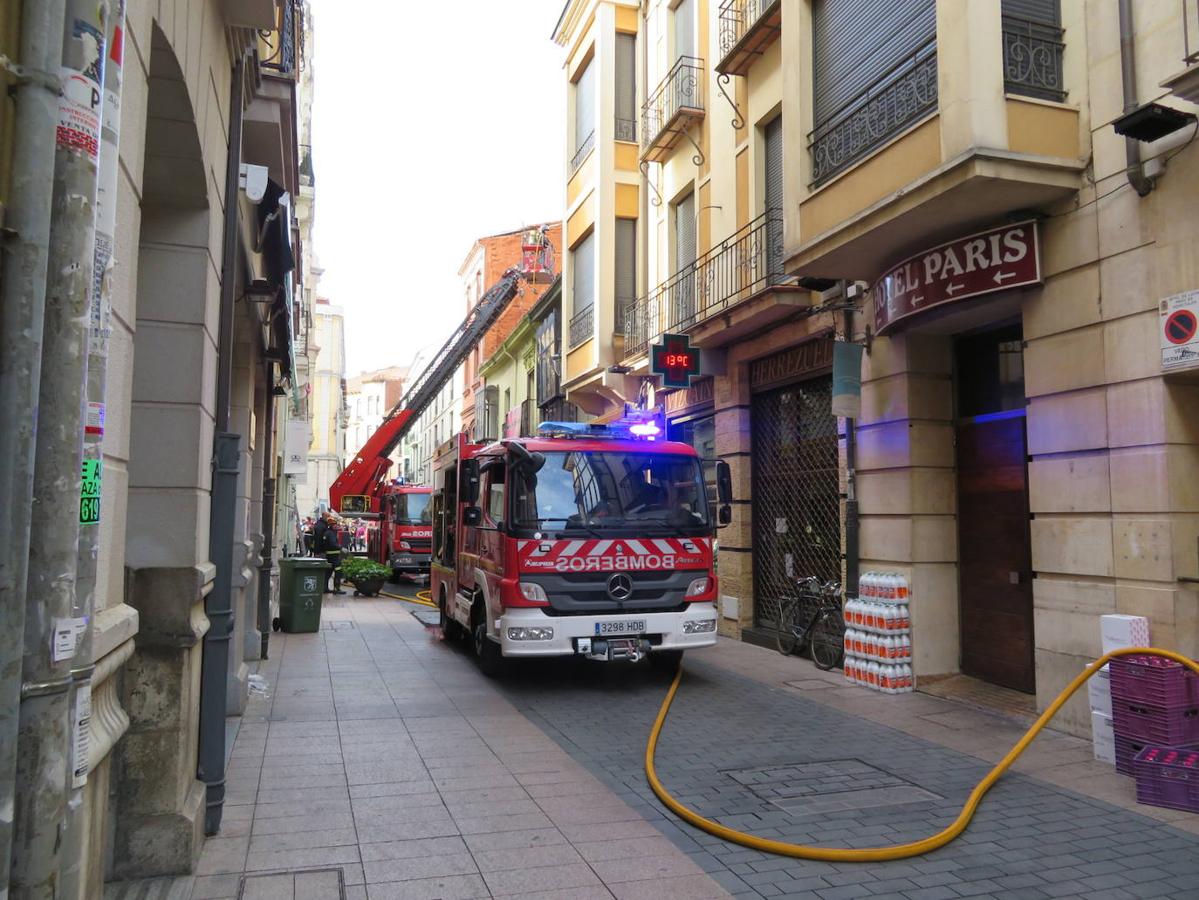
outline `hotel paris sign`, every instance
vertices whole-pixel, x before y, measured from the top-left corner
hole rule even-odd
[[[875,332],[882,335],[904,319],[929,309],[990,293],[1040,283],[1042,278],[1038,228],[1035,221],[1027,221],[978,233],[943,244],[906,259],[886,272],[874,285]]]

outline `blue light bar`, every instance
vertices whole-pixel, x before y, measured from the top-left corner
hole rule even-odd
[[[538,427],[538,434],[545,436],[559,436],[564,435],[586,437],[595,435],[591,425],[585,423],[548,421],[541,423]]]

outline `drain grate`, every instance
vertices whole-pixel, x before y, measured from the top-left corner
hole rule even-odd
[[[238,900],[345,900],[345,887],[343,869],[338,868],[309,869],[262,873],[242,876],[239,887]]]
[[[802,763],[753,769],[729,770],[725,774],[749,790],[758,798],[791,813],[808,814],[838,810],[850,810],[936,801],[944,798],[891,773],[856,759],[842,759]]]
[[[347,631],[355,629],[355,622],[347,620],[322,620],[320,630],[325,631]]]

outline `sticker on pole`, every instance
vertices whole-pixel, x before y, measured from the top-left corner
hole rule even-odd
[[[93,525],[99,523],[100,519],[101,486],[102,476],[102,460],[84,460],[82,464],[82,483],[80,505],[80,516],[79,521],[81,525]]]
[[[101,87],[104,64],[104,35],[94,24],[76,18],[69,37],[64,46],[64,64],[61,68],[62,89],[59,97],[56,141],[59,148],[84,153],[94,164],[98,158],[101,133],[102,95]]]
[[[105,417],[105,404],[103,403],[89,401],[87,405],[87,417],[85,427],[85,434],[93,436],[102,437],[104,433]]]
[[[1161,300],[1159,311],[1160,325],[1161,368],[1163,372],[1179,371],[1199,368],[1199,291],[1190,291]]]
[[[81,788],[85,785],[90,767],[90,723],[92,715],[92,698],[90,681],[83,681],[76,689],[74,707],[72,711],[73,722],[71,748],[72,784],[73,788]]]

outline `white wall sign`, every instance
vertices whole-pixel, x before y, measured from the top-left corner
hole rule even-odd
[[[1199,289],[1172,296],[1162,300],[1159,308],[1160,322],[1161,371],[1166,372],[1199,368]]]

